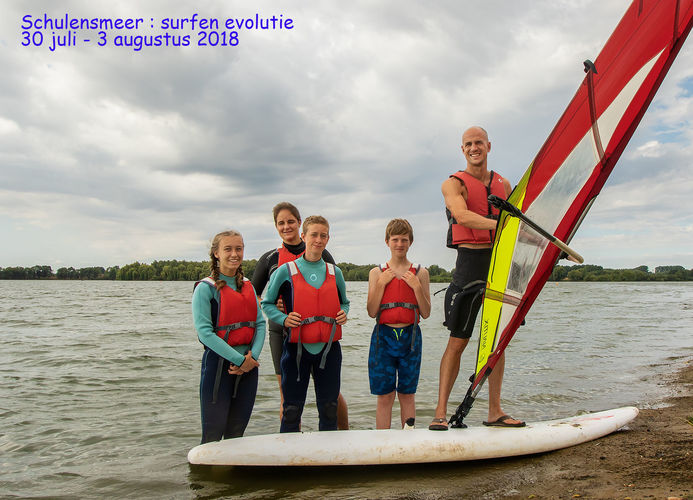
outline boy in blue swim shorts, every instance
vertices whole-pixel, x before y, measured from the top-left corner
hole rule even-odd
[[[372,334],[369,357],[369,378],[371,393],[377,396],[376,429],[387,429],[391,427],[392,409],[396,395],[400,403],[402,427],[415,418],[415,396],[420,370],[422,346],[422,335],[418,324],[420,319],[429,317],[431,309],[428,272],[426,268],[413,264],[408,260],[407,253],[413,241],[413,229],[406,219],[393,219],[388,223],[385,233],[385,241],[392,255],[388,262],[372,269],[369,274],[367,309],[369,316],[377,320]]]

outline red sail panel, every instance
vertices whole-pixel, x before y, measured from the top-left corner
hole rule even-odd
[[[613,137],[610,148],[604,143],[607,156],[617,154],[617,146],[625,136],[628,141],[634,129],[632,125],[643,113],[658,86],[690,29],[693,15],[693,1],[659,0],[635,0],[630,7],[595,61],[597,72],[594,76],[596,108],[599,116],[611,104],[623,88],[646,63],[665,50],[656,67],[651,72],[649,81],[645,82]],[[591,128],[586,78],[534,160],[531,174],[527,189],[524,206],[528,206],[545,187],[548,181],[572,151],[577,143]],[[679,8],[677,35],[674,39],[674,22]],[[629,128],[632,132],[626,137]]]

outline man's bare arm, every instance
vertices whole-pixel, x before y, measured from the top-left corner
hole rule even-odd
[[[466,187],[455,178],[450,177],[442,183],[441,189],[445,202],[446,206],[458,224],[474,229],[494,230],[496,226],[496,221],[492,219],[488,219],[468,209],[464,196],[466,193]]]

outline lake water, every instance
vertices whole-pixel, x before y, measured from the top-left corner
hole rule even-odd
[[[192,326],[190,310],[191,282],[0,281],[0,497],[100,498],[310,498],[445,498],[474,491],[475,479],[511,466],[518,459],[416,466],[321,469],[268,469],[189,467],[186,452],[200,441],[198,388],[201,347]],[[666,376],[693,356],[693,283],[548,283],[508,349],[502,406],[512,415],[529,420],[549,419],[626,405],[652,407],[670,393]],[[367,357],[372,321],[365,312],[367,283],[347,284],[352,307],[343,342],[342,391],[348,402],[351,427],[363,429],[374,427],[375,397],[368,392]],[[424,335],[423,365],[417,396],[417,424],[425,427],[432,417],[437,395],[439,360],[448,338],[442,324],[442,293],[433,298],[432,316],[421,324]],[[267,344],[260,359],[261,373],[257,402],[246,435],[278,432],[279,395]],[[452,413],[467,389],[475,354],[474,337],[463,357],[463,366],[449,406]],[[486,389],[482,391],[466,421],[475,426],[485,419]],[[302,429],[315,430],[318,423],[313,394],[310,389]],[[396,404],[392,423],[400,421]],[[432,292],[445,287],[434,283]]]

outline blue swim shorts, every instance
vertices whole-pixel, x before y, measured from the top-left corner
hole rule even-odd
[[[384,395],[396,391],[402,394],[414,394],[417,388],[420,371],[422,348],[422,337],[420,327],[416,326],[414,345],[412,350],[412,334],[414,330],[414,324],[401,328],[394,328],[387,325],[376,325],[372,333],[368,363],[370,388],[372,395]]]

